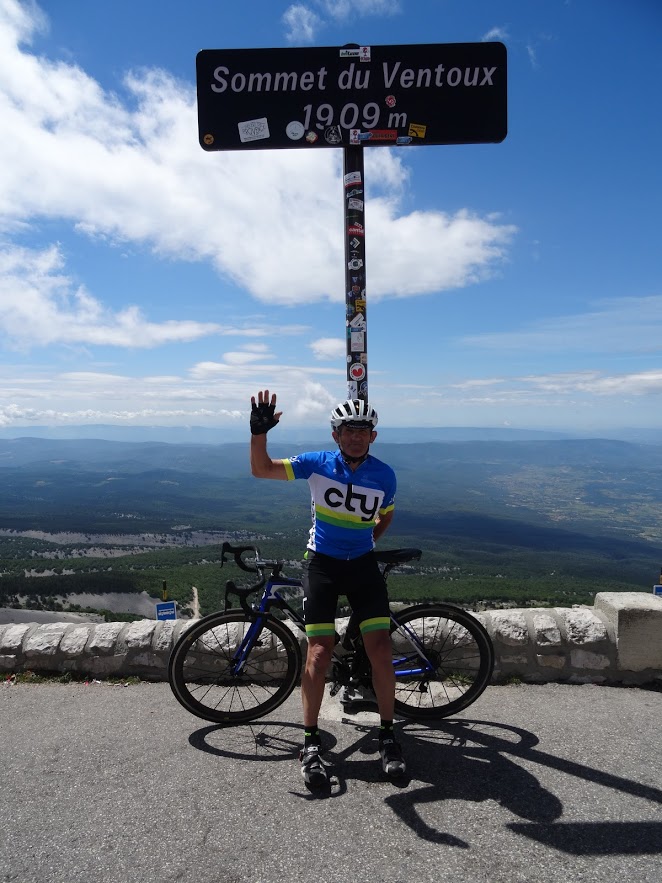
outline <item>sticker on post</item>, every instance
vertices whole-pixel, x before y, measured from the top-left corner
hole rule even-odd
[[[240,140],[243,143],[267,139],[270,137],[268,122],[266,118],[262,118],[238,123],[238,127]]]
[[[360,171],[354,171],[344,175],[344,186],[347,187],[358,185],[362,183]]]
[[[352,352],[364,352],[365,334],[364,330],[353,330],[350,334],[350,347]]]
[[[365,376],[365,369],[364,365],[356,362],[350,366],[349,372],[351,379],[357,382],[363,380]]]

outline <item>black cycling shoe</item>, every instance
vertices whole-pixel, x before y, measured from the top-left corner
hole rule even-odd
[[[328,782],[328,774],[323,762],[320,757],[321,748],[317,745],[311,745],[301,750],[299,758],[301,762],[301,773],[306,784],[313,788],[317,788],[324,787]]]
[[[391,778],[399,778],[405,775],[406,771],[406,764],[403,758],[401,746],[391,737],[386,737],[380,741],[379,747],[379,751],[382,762],[382,767],[385,774]]]

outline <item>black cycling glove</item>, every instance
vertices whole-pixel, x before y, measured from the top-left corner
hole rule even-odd
[[[279,421],[274,418],[275,405],[265,402],[253,403],[251,409],[250,422],[251,434],[256,435],[265,434],[275,426]]]

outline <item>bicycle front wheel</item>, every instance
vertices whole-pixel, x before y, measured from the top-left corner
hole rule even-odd
[[[215,723],[244,723],[268,714],[284,702],[293,690],[301,673],[302,657],[298,641],[285,624],[270,616],[263,617],[261,623],[247,619],[240,610],[206,616],[183,634],[174,647],[169,660],[168,676],[171,688],[178,701],[192,714]]]
[[[448,604],[438,603],[408,608],[395,615],[396,625],[392,625],[393,662],[396,675],[396,694],[395,709],[401,716],[419,719],[430,719],[446,717],[465,708],[478,698],[490,681],[494,665],[494,651],[490,637],[480,622],[468,612]]]

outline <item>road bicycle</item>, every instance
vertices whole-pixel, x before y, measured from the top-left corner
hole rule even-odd
[[[273,711],[289,697],[298,682],[302,667],[302,653],[297,631],[305,633],[303,616],[285,599],[301,593],[302,580],[283,575],[283,561],[262,559],[257,546],[222,544],[221,567],[231,554],[240,570],[259,574],[257,583],[241,589],[232,579],[226,582],[224,608],[193,623],[178,639],[169,658],[168,679],[175,697],[192,714],[209,721],[226,725],[250,722]],[[391,632],[396,688],[395,712],[401,717],[424,720],[447,717],[464,709],[479,697],[490,681],[494,664],[494,652],[490,637],[475,615],[448,603],[422,603],[391,612]],[[371,670],[357,624],[351,616],[343,640],[338,634],[331,665],[331,696],[345,690],[371,689]],[[421,558],[421,550],[408,548],[374,552],[386,579],[393,568]],[[249,605],[248,596],[260,592],[259,601]],[[230,597],[237,596],[240,608],[230,608]]]

